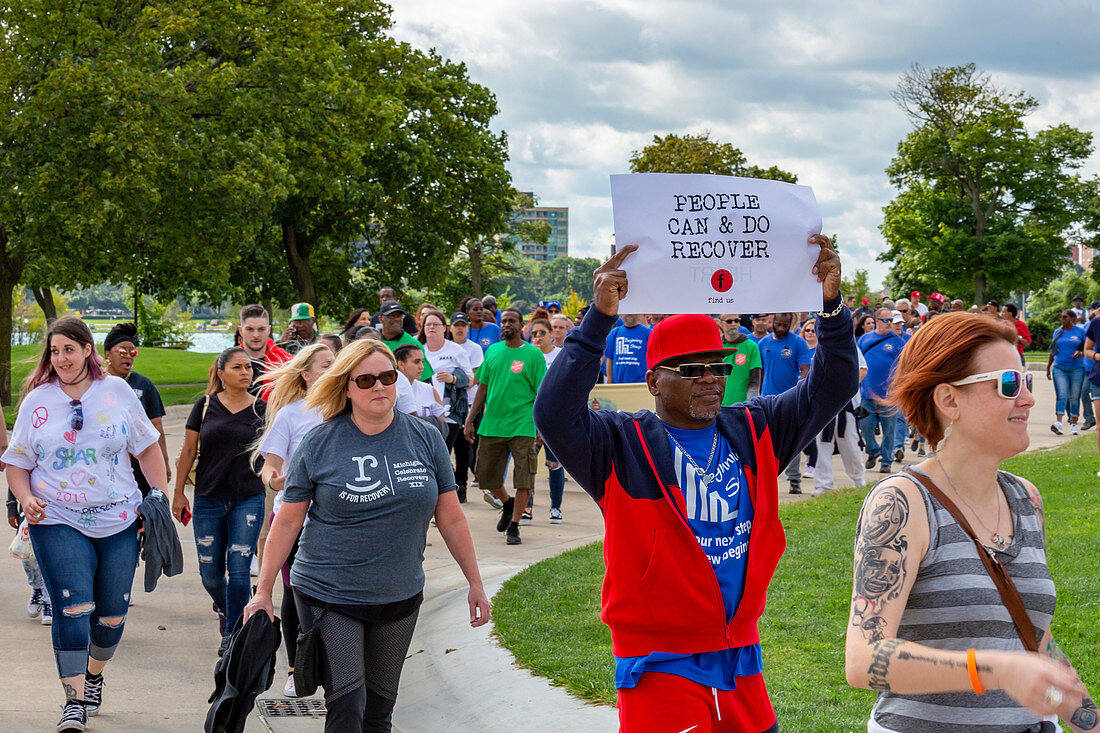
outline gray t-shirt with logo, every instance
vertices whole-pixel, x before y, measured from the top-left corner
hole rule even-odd
[[[284,503],[311,502],[290,577],[292,586],[323,602],[346,604],[371,605],[405,600],[421,591],[424,585],[423,558],[427,529],[439,495],[457,489],[446,446],[437,428],[411,415],[396,412],[389,428],[374,436],[364,435],[345,413],[312,429],[302,440],[292,458],[286,475]]]

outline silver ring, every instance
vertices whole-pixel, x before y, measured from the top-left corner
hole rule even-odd
[[[1063,694],[1060,689],[1052,685],[1048,687],[1044,696],[1044,702],[1053,707],[1059,707],[1063,701]]]

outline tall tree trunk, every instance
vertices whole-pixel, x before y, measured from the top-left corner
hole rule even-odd
[[[12,405],[11,362],[11,347],[13,308],[13,291],[18,281],[22,276],[26,263],[26,259],[11,252],[8,231],[0,226],[0,404],[7,406]]]
[[[483,295],[482,284],[482,262],[481,260],[482,248],[481,242],[470,244],[469,251],[471,283],[474,296],[480,299]]]
[[[986,276],[980,272],[979,274],[975,275],[974,283],[975,293],[975,304],[981,306],[985,304],[986,300]]]
[[[52,290],[48,287],[37,287],[31,289],[37,303],[42,310],[45,317],[47,328],[57,319],[57,315],[56,304],[53,297]]]
[[[297,230],[292,222],[282,221],[283,244],[291,279],[301,301],[311,304],[316,308],[317,304],[315,288],[309,264],[311,245],[307,237]]]

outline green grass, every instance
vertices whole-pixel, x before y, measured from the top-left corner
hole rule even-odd
[[[783,729],[804,732],[863,731],[875,696],[869,691],[850,688],[844,680],[843,644],[850,597],[854,527],[866,489],[851,489],[801,503],[782,506],[779,511],[787,532],[787,549],[770,587],[768,606],[760,625],[766,678]],[[603,704],[615,703],[609,632],[598,619],[600,588],[604,569],[599,542],[533,565],[508,581],[494,600],[495,633],[521,664],[584,699]],[[1047,511],[1050,567],[1060,594],[1054,622],[1055,636],[1095,694],[1100,678],[1100,592],[1094,579],[1100,556],[1095,527],[1100,526],[1100,481],[1096,478],[1097,456],[1095,439],[1088,435],[1055,450],[1026,454],[1006,462],[1005,468],[1033,480],[1044,495]]]

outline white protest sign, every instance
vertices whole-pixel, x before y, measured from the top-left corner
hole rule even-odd
[[[822,286],[811,272],[821,248],[806,241],[821,230],[822,223],[816,200],[810,187],[769,180],[698,174],[648,174],[611,175],[611,185],[616,247],[637,244],[639,249],[622,264],[628,276],[628,291],[620,306],[620,313],[770,313],[784,311],[816,311],[822,308]]]

